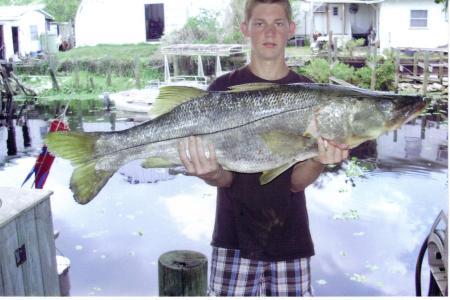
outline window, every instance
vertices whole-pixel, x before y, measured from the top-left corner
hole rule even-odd
[[[339,8],[335,6],[333,8],[333,16],[338,16]]]
[[[425,28],[427,27],[427,23],[428,11],[426,10],[411,10],[410,13],[410,27],[415,28]]]
[[[36,25],[31,25],[30,28],[30,36],[31,40],[37,40],[39,39],[38,34],[38,29]]]

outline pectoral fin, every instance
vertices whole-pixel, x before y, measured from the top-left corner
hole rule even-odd
[[[292,133],[281,131],[271,131],[262,134],[262,138],[272,153],[280,155],[286,157],[294,157],[300,152],[306,149],[312,142],[310,138],[300,135]]]
[[[295,161],[291,162],[293,163],[288,163],[281,166],[277,168],[270,170],[262,172],[264,173],[260,176],[259,180],[261,185],[267,184],[268,183],[277,177],[288,169],[294,164],[297,162]]]
[[[166,168],[173,167],[174,165],[170,160],[160,157],[152,157],[148,158],[143,162],[141,166],[144,168]]]

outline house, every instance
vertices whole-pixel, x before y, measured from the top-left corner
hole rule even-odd
[[[312,0],[303,0],[300,8],[306,16],[301,19],[300,28],[304,27],[304,34],[312,38],[318,35],[326,35],[331,31],[333,36],[371,39],[378,42],[380,49],[395,47],[408,47],[433,48],[448,45],[448,15],[444,13],[442,4],[437,4],[432,0]]]
[[[201,9],[222,11],[227,7],[227,1],[193,0],[182,1],[176,0],[82,0],[77,12],[75,20],[75,26],[76,46],[90,46],[100,44],[118,44],[137,43],[154,41],[158,41],[164,33],[166,34],[183,27],[188,18],[197,15]]]
[[[54,20],[53,16],[52,16],[43,10],[44,5],[30,5],[26,6],[0,6],[0,59],[4,60],[19,56],[25,56],[41,50],[40,36],[50,31],[50,22]]]

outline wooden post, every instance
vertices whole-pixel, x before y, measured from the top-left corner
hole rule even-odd
[[[207,258],[202,254],[197,252],[185,250],[180,250],[178,251],[171,251],[163,254],[159,257],[158,264],[159,290],[159,296],[206,296],[207,286]]]
[[[53,69],[49,68],[49,71],[52,82],[52,85],[53,89],[57,90],[58,91],[60,90],[59,85],[56,78],[56,75]]]
[[[423,86],[422,91],[423,95],[426,95],[427,93],[428,82],[429,76],[429,53],[430,52],[426,51],[424,53],[424,67],[423,82]]]
[[[93,77],[89,77],[89,84],[91,89],[94,90],[95,88],[94,80]]]
[[[328,61],[330,65],[333,63],[332,53],[333,49],[333,40],[332,35],[333,35],[332,31],[328,31]]]
[[[418,67],[417,69],[418,61],[418,53],[416,52],[414,52],[413,57],[413,71],[414,81],[418,75],[417,73]]]
[[[9,156],[13,156],[17,154],[16,134],[15,127],[14,123],[12,119],[8,120],[7,121],[7,155]]]
[[[338,51],[337,47],[338,43],[338,39],[339,38],[335,37],[333,39],[333,61],[336,61],[338,57]]]
[[[176,56],[174,56],[172,57],[174,72],[174,76],[178,76],[180,75],[179,66],[178,59],[180,59]]]
[[[440,52],[439,57],[439,65],[438,74],[438,78],[440,82],[441,85],[443,82],[443,69],[444,65],[443,67],[444,61],[444,53],[442,52]]]
[[[140,62],[138,57],[136,55],[134,59],[135,71],[135,78],[136,86],[139,90],[141,87],[141,81],[140,66]]]
[[[397,49],[394,50],[395,56],[395,71],[394,88],[395,92],[398,93],[399,82],[400,78],[400,57],[399,50]]]
[[[22,130],[23,138],[24,147],[26,148],[31,146],[31,140],[29,132],[28,124],[27,123],[27,118],[25,118],[25,120],[22,126]]]
[[[74,63],[74,84],[77,90],[78,89],[80,88],[80,74],[79,76],[80,69],[78,60],[75,60]]]
[[[371,55],[370,57],[372,61],[370,66],[371,66],[372,71],[371,76],[370,90],[375,90],[376,86],[376,72],[377,60],[376,51],[376,47],[372,46],[370,46],[371,50]]]
[[[111,80],[112,74],[112,69],[110,57],[107,57],[106,62],[107,66],[106,64],[106,84],[109,88],[112,84],[112,78]]]

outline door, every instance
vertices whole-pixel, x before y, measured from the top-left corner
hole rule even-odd
[[[148,41],[155,40],[159,40],[163,34],[165,25],[164,18],[164,4],[145,4],[145,13],[146,35],[146,40]]]
[[[12,27],[12,32],[13,48],[14,54],[18,54],[19,52],[19,27]]]
[[[333,33],[334,34],[344,34],[343,28],[344,24],[344,17],[343,19],[344,10],[341,5],[337,4],[330,4],[329,7],[329,11],[330,29]]]

